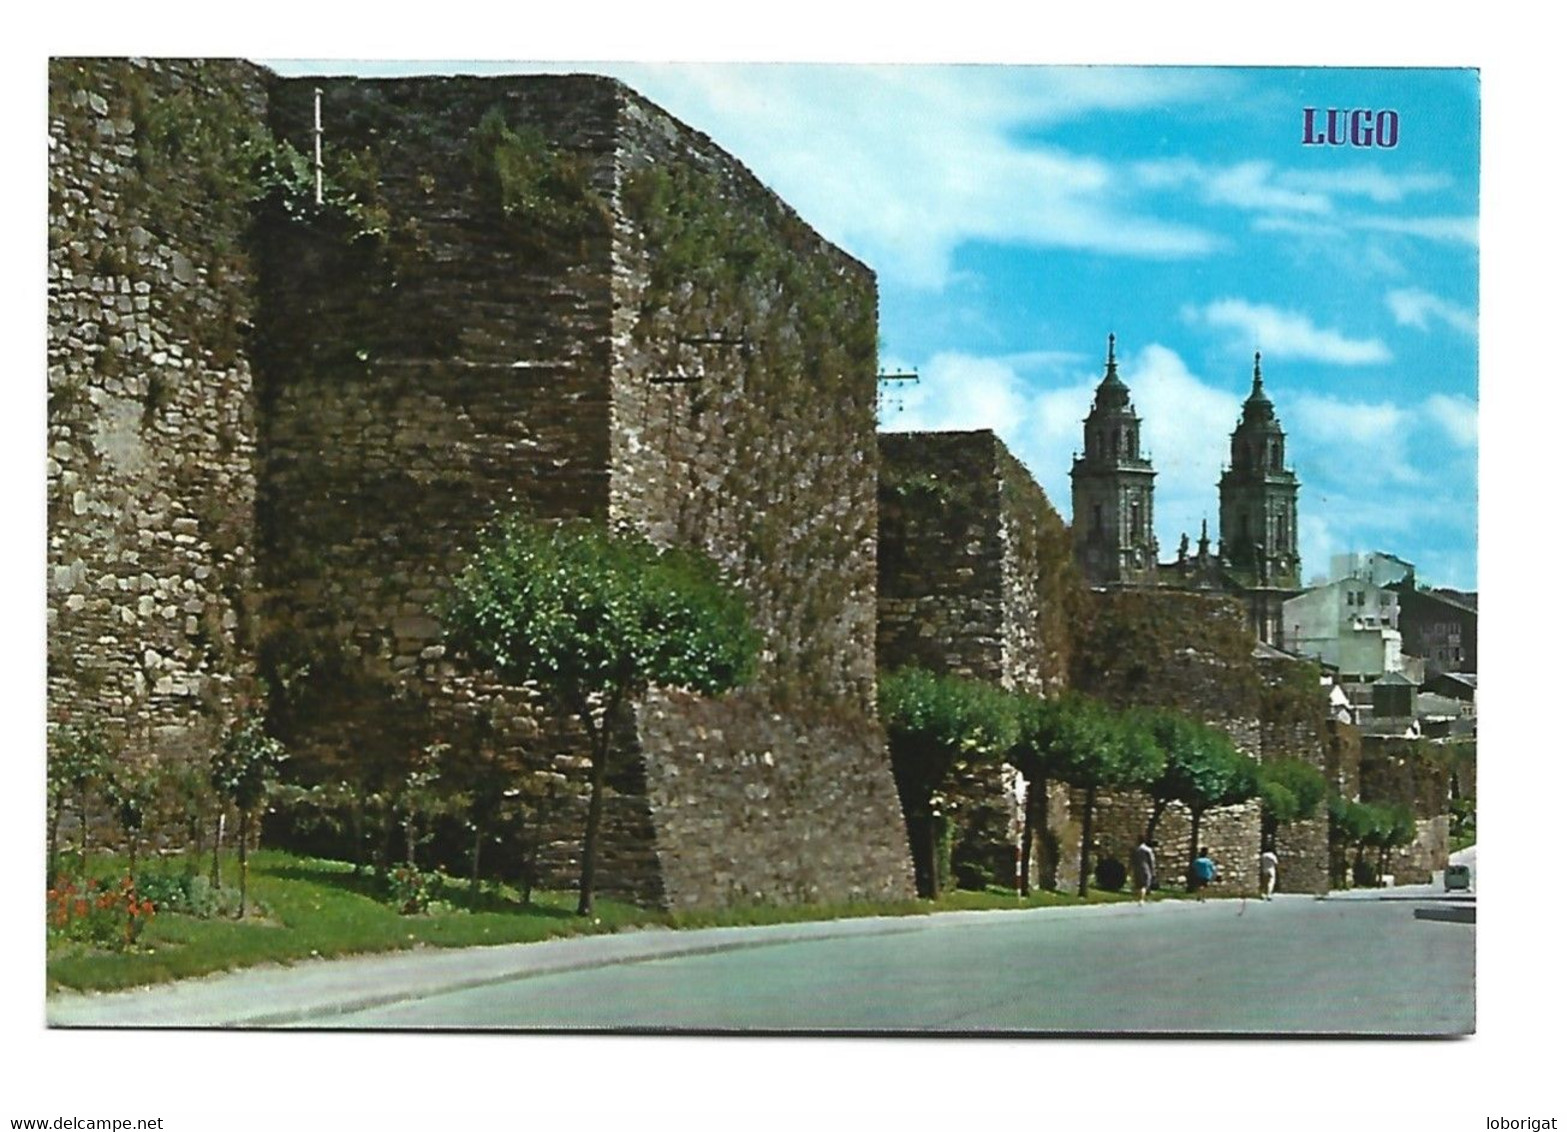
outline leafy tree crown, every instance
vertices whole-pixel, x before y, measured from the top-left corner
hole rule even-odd
[[[275,780],[287,755],[282,743],[266,733],[262,719],[258,716],[250,716],[243,719],[230,731],[212,759],[210,773],[212,785],[221,796],[242,811],[252,810],[262,801],[271,782]]]
[[[618,693],[638,695],[654,684],[711,694],[745,683],[752,674],[758,641],[740,594],[721,579],[715,566],[701,554],[681,549],[660,549],[638,534],[579,521],[548,525],[514,515],[498,521],[482,534],[477,550],[458,580],[445,614],[449,640],[476,662],[516,683],[535,682],[577,707],[589,696]]]

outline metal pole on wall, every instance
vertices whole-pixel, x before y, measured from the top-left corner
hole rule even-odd
[[[315,202],[318,207],[323,204],[322,125],[321,103],[322,95],[322,88],[314,88],[314,162],[315,184]]]

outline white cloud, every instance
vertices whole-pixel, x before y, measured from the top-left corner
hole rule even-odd
[[[1407,457],[1408,436],[1415,422],[1413,414],[1389,402],[1357,402],[1308,392],[1287,397],[1287,413],[1281,404],[1286,430],[1296,438],[1295,457],[1299,463],[1303,448],[1311,449],[1310,473],[1326,486],[1335,483],[1346,486],[1362,485],[1368,498],[1377,495],[1373,485],[1382,480],[1411,485],[1422,479]]]
[[[1232,298],[1212,302],[1201,308],[1187,306],[1182,313],[1186,321],[1230,332],[1232,344],[1243,350],[1257,349],[1281,358],[1307,359],[1345,365],[1357,365],[1384,362],[1392,359],[1391,351],[1378,339],[1350,339],[1335,330],[1317,327],[1307,315]]]
[[[1245,210],[1326,215],[1332,210],[1332,202],[1328,194],[1304,190],[1284,184],[1275,176],[1273,166],[1266,161],[1249,161],[1226,166],[1207,166],[1187,158],[1140,163],[1132,167],[1133,177],[1146,188],[1166,190],[1190,186],[1208,203],[1226,205]]]
[[[825,235],[884,272],[915,286],[938,287],[949,281],[952,252],[963,241],[983,240],[1161,258],[1203,255],[1217,246],[1215,237],[1191,225],[1138,212],[1107,162],[1022,140],[1023,131],[1093,111],[1134,109],[1193,100],[1227,81],[1222,75],[1081,68],[804,67],[619,65],[607,67],[684,120],[701,123],[719,144],[744,158],[762,179]]]
[[[1451,181],[1446,175],[1418,174],[1393,175],[1374,169],[1326,171],[1281,170],[1268,161],[1255,160],[1226,165],[1205,165],[1187,157],[1137,163],[1131,173],[1145,187],[1156,189],[1195,188],[1204,201],[1243,209],[1273,213],[1326,215],[1336,212],[1340,197],[1363,198],[1379,204],[1401,203],[1409,195],[1445,188]]]
[[[987,428],[1004,435],[1013,431],[1026,414],[1032,394],[1011,365],[1002,360],[948,352],[937,354],[919,369],[919,380],[893,395],[902,402],[902,411],[891,414],[885,425],[898,430],[966,430]]]
[[[1463,333],[1472,334],[1477,333],[1477,319],[1473,312],[1418,288],[1405,288],[1389,292],[1385,299],[1399,325],[1413,326],[1423,331],[1429,329],[1429,320],[1434,317]]]
[[[1348,218],[1344,221],[1348,226],[1361,230],[1379,231],[1408,235],[1445,242],[1459,242],[1478,246],[1478,218],[1459,216],[1433,217],[1385,217],[1363,216]]]
[[[1454,444],[1464,448],[1475,448],[1478,443],[1478,407],[1475,401],[1467,398],[1443,394],[1434,394],[1427,398],[1422,407],[1427,417]]]
[[[1298,190],[1336,196],[1351,196],[1364,197],[1376,203],[1399,203],[1410,195],[1443,189],[1451,183],[1449,175],[1414,173],[1395,175],[1370,167],[1324,171],[1291,170],[1280,175],[1280,183]]]

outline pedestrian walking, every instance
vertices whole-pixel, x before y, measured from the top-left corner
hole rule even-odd
[[[1270,901],[1276,886],[1278,868],[1279,862],[1276,853],[1271,849],[1264,849],[1260,857],[1260,887],[1262,898]]]
[[[1156,843],[1151,837],[1143,837],[1132,852],[1132,873],[1134,889],[1137,893],[1138,903],[1143,904],[1149,891],[1153,887],[1155,872],[1155,849]]]
[[[1200,903],[1205,901],[1204,893],[1207,886],[1218,878],[1217,868],[1209,853],[1209,848],[1205,846],[1200,848],[1198,855],[1193,861],[1190,870],[1192,889],[1197,893]]]

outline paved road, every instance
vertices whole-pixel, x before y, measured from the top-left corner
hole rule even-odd
[[[1271,902],[1223,900],[984,913],[681,933],[650,932],[514,947],[379,957],[253,972],[121,995],[56,997],[48,1010],[53,1025],[258,1025],[324,1028],[773,1031],[835,1032],[1463,1034],[1473,1030],[1474,904],[1440,900],[1434,888],[1329,897],[1280,896]]]

